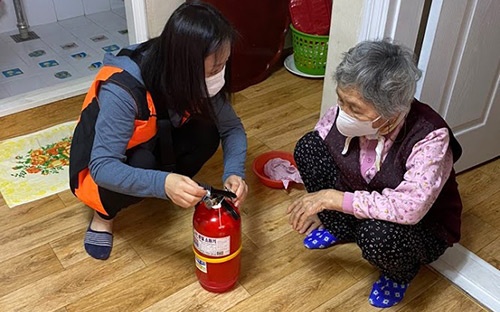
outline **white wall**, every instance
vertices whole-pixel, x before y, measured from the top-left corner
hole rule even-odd
[[[129,43],[140,43],[159,35],[163,29],[168,19],[172,13],[185,0],[171,0],[167,1],[157,0],[124,0],[125,4],[126,18],[129,31]]]
[[[29,26],[34,26],[57,22],[58,21],[74,17],[123,8],[124,4],[124,0],[22,0],[26,18]],[[8,32],[17,30],[17,20],[12,0],[0,0],[0,33]]]
[[[365,0],[333,0],[332,12],[327,61],[325,73],[322,102],[321,107],[321,115],[336,102],[337,98],[335,90],[336,86],[333,77],[334,72],[342,57],[342,54],[357,43],[362,26],[364,4]]]
[[[155,37],[159,35],[163,29],[168,19],[172,13],[178,6],[184,2],[184,0],[170,0],[166,1],[162,0],[146,0],[146,12],[148,23],[148,32],[150,38]]]

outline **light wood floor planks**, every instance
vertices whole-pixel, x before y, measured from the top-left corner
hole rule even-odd
[[[110,260],[98,261],[87,256],[83,248],[83,236],[92,212],[66,191],[10,210],[0,196],[0,311],[284,311],[375,311],[367,302],[367,296],[378,274],[361,256],[359,249],[353,244],[342,245],[326,250],[307,251],[302,245],[302,237],[291,230],[284,210],[292,200],[304,193],[304,189],[274,190],[261,185],[251,171],[252,160],[260,153],[273,149],[292,151],[297,139],[313,127],[319,116],[323,81],[300,78],[280,69],[265,81],[234,95],[234,106],[246,127],[249,145],[246,177],[251,191],[242,211],[243,233],[242,271],[237,287],[230,292],[217,295],[203,290],[196,281],[192,248],[191,209],[183,210],[166,201],[147,199],[121,213],[115,223],[115,244]],[[489,163],[458,175],[464,203],[462,244],[496,267],[500,268],[500,211],[500,159]],[[403,302],[389,311],[485,311],[478,303],[429,267],[424,267],[411,285]],[[78,117],[83,95],[27,111],[0,118],[0,140],[36,131]],[[218,151],[197,176],[198,180],[221,186],[221,152]]]

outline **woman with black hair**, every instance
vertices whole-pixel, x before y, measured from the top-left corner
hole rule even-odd
[[[240,120],[229,103],[226,63],[229,59],[235,32],[227,20],[215,9],[209,5],[198,2],[183,3],[170,17],[160,36],[143,43],[123,49],[116,55],[106,54],[103,65],[85,98],[79,122],[76,127],[72,142],[70,160],[70,185],[73,192],[81,201],[95,210],[85,235],[84,246],[89,255],[97,259],[108,259],[112,248],[112,223],[119,211],[147,197],[169,199],[175,204],[183,208],[193,207],[208,192],[191,179],[222,144],[224,161],[223,185],[237,195],[234,204],[240,207],[249,191],[243,177],[247,145],[245,132]]]

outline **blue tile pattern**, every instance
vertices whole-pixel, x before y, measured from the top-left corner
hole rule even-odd
[[[123,47],[128,46],[128,37],[127,24],[124,15],[115,10],[66,19],[53,23],[29,27],[41,38],[18,43],[14,42],[10,36],[18,32],[14,31],[0,34],[0,100],[5,98],[56,85],[62,82],[70,81],[78,78],[94,76],[102,65],[102,59],[106,53],[116,53]]]

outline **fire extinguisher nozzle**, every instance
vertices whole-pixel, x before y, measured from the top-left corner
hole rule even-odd
[[[240,217],[237,211],[228,203],[224,200],[221,203],[224,208],[230,213],[234,220],[238,220]]]

